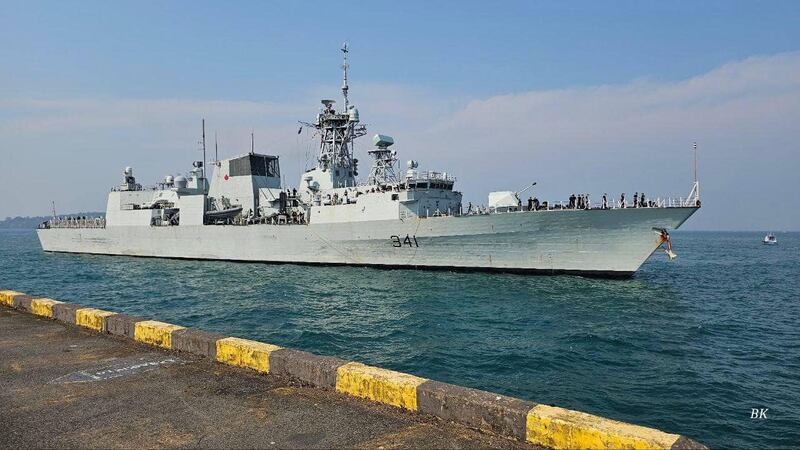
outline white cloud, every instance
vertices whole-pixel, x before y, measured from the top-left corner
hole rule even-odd
[[[677,82],[638,80],[628,84],[518,93],[475,100],[422,133],[413,133],[413,146],[416,150],[433,149],[428,156],[437,166],[458,158],[462,161],[456,166],[470,193],[508,187],[524,186],[529,180],[539,180],[540,195],[564,199],[570,192],[614,193],[646,190],[649,194],[685,194],[689,186],[691,167],[691,142],[697,140],[700,145],[701,176],[706,207],[692,222],[706,228],[798,228],[798,197],[783,193],[797,191],[800,154],[795,136],[800,122],[800,52],[772,56],[753,58],[725,65],[700,76]]]
[[[800,205],[793,195],[776,199],[776,193],[797,190],[800,155],[795,137],[800,119],[800,52],[738,60],[684,81],[636,80],[626,84],[516,93],[480,99],[441,95],[424,89],[374,84],[351,86],[351,96],[371,130],[395,136],[402,159],[420,159],[425,166],[457,174],[467,199],[481,202],[488,190],[522,187],[531,180],[539,180],[538,195],[548,199],[565,198],[572,192],[613,193],[646,190],[651,197],[661,193],[685,194],[689,185],[692,140],[699,142],[705,208],[691,222],[705,228],[798,228]],[[140,179],[152,180],[183,167],[194,158],[200,117],[206,117],[210,136],[218,130],[224,156],[248,150],[250,130],[255,131],[258,150],[281,155],[287,182],[293,183],[307,157],[312,160],[315,146],[297,133],[297,120],[312,120],[320,93],[336,94],[337,87],[315,87],[304,98],[285,103],[165,99],[0,99],[0,161],[15,165],[15,170],[0,179],[2,192],[19,192],[18,185],[33,177],[41,180],[26,198],[2,203],[0,215],[42,213],[53,197],[65,205],[61,210],[89,208],[91,198],[102,197],[105,184],[116,183],[118,168],[128,164],[139,167]],[[361,152],[370,144],[362,141],[358,147]],[[60,187],[66,178],[71,189]],[[91,204],[102,206],[102,198]],[[42,167],[45,160],[54,168]]]

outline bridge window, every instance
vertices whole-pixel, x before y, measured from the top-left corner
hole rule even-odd
[[[230,176],[255,176],[280,177],[278,158],[272,156],[251,154],[242,157],[230,160]]]

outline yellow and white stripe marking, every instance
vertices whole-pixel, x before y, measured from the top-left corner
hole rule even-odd
[[[527,440],[532,443],[555,449],[669,449],[680,436],[649,428],[628,424],[584,413],[545,405],[537,405],[530,410],[527,416]]]
[[[117,313],[93,308],[84,308],[76,310],[76,324],[97,331],[103,331],[104,329],[105,319],[110,316],[114,315]]]
[[[172,333],[178,330],[185,329],[185,327],[157,321],[148,320],[135,323],[134,336],[134,340],[169,349],[172,349]]]
[[[216,353],[217,361],[227,364],[241,367],[250,368],[267,374],[270,370],[269,358],[271,353],[282,348],[271,344],[232,337],[227,338],[221,339],[216,342]]]
[[[31,300],[31,311],[33,314],[49,318],[53,318],[53,305],[63,303],[63,302],[58,301],[47,298],[37,298]]]
[[[13,305],[13,298],[17,295],[24,295],[23,293],[15,291],[9,290],[0,290],[0,304],[10,307],[14,306]]]
[[[336,391],[407,409],[413,411],[417,411],[417,387],[426,381],[426,379],[407,374],[370,366],[354,362],[342,366],[337,369]]]

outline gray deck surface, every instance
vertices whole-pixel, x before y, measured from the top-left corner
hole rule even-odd
[[[489,435],[430,417],[347,397],[334,392],[303,386],[290,380],[225,366],[188,354],[161,350],[0,307],[0,447],[121,447],[332,448],[533,448],[524,444]]]

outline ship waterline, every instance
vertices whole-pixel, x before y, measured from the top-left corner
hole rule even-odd
[[[44,251],[112,255],[242,261],[273,263],[339,264],[405,268],[420,268],[538,273],[571,273],[608,276],[630,276],[663,243],[660,230],[677,228],[696,211],[698,207],[675,207],[671,208],[645,208],[531,211],[522,211],[484,215],[432,217],[398,220],[348,222],[319,225],[249,225],[151,227],[123,226],[100,228],[52,228],[37,230]]]

